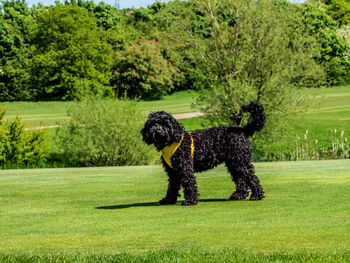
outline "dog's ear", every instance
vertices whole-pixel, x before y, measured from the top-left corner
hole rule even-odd
[[[140,133],[142,136],[143,141],[147,143],[146,140],[146,131],[145,127],[141,129],[140,132]]]
[[[172,141],[180,142],[181,138],[182,138],[183,128],[177,120],[176,120],[172,115],[168,121],[168,127],[170,127],[170,132],[172,139]]]
[[[150,140],[149,128],[146,122],[144,126],[140,131],[140,132],[142,136],[143,141],[148,144],[150,145],[152,142]]]

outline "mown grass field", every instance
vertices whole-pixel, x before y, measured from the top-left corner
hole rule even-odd
[[[163,196],[166,190],[167,179],[161,167],[157,166],[15,170],[0,170],[0,262],[62,262],[122,261],[131,262],[318,262],[350,262],[350,160],[333,161],[255,163],[256,170],[266,193],[266,198],[261,201],[226,201],[234,188],[226,169],[222,167],[197,175],[201,202],[194,207],[172,206],[159,206],[157,201]]]

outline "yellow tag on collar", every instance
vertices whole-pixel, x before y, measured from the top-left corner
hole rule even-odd
[[[183,133],[180,142],[175,142],[168,146],[164,147],[161,151],[163,154],[163,158],[166,163],[172,168],[173,168],[171,161],[171,158],[176,151],[178,149],[182,142],[184,137],[184,135]],[[195,148],[194,147],[194,142],[192,136],[191,137],[191,156],[193,160]]]

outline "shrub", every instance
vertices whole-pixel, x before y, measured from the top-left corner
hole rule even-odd
[[[74,103],[69,110],[68,114],[72,118],[68,121],[61,122],[57,131],[57,142],[59,146],[60,153],[70,165],[81,166],[101,166],[128,165],[149,164],[155,154],[147,145],[142,142],[140,132],[144,119],[138,109],[136,101],[113,99],[103,99],[99,97],[94,97],[89,95]]]
[[[20,118],[18,118],[7,120],[5,124],[0,126],[0,166],[4,168],[7,167],[20,167],[24,166],[35,167],[43,167],[47,160],[49,147],[46,141],[47,137],[45,130],[25,130]]]
[[[333,20],[336,21],[339,26],[341,26],[346,25],[350,23],[350,3],[346,0],[333,0],[326,8],[327,14],[332,17]]]
[[[2,120],[6,112],[6,109],[2,108],[0,104],[0,126],[2,124]]]

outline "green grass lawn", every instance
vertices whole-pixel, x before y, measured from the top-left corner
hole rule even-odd
[[[159,206],[157,201],[165,195],[167,180],[161,166],[147,166],[125,167],[16,170],[0,170],[0,261],[19,262],[46,261],[53,257],[54,261],[94,261],[94,255],[104,255],[109,261],[160,262],[202,262],[206,258],[208,262],[234,262],[235,257],[239,262],[279,262],[283,261],[296,262],[350,262],[350,160],[337,160],[332,161],[262,163],[255,164],[257,174],[266,193],[266,198],[261,201],[226,201],[235,188],[224,166],[198,175],[197,179],[201,196],[199,205],[191,207],[184,207],[178,204],[173,206]]]

